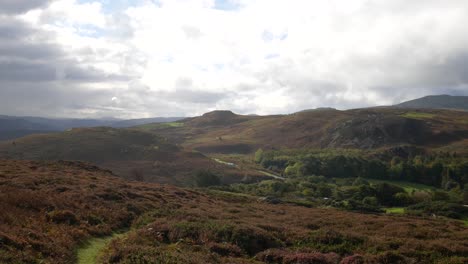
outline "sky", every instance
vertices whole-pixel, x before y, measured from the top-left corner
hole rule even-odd
[[[240,114],[286,114],[319,107],[331,107],[345,109],[394,104],[406,100],[434,94],[468,95],[468,0],[458,0],[201,0],[0,0],[0,114],[58,117],[95,118],[111,117],[122,118],[139,118],[161,116],[194,116],[218,109],[228,109]]]

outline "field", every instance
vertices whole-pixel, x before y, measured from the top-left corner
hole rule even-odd
[[[87,164],[72,162],[38,162],[2,160],[0,164],[0,208],[5,214],[0,215],[0,263],[67,263],[98,257],[100,263],[145,263],[157,260],[166,263],[287,263],[322,261],[316,263],[350,263],[350,259],[366,261],[370,263],[427,263],[435,261],[442,263],[462,263],[466,261],[468,229],[461,222],[442,218],[435,219],[379,214],[361,214],[332,209],[310,208],[283,203],[273,204],[251,196],[233,194],[220,191],[190,190],[147,183],[131,182],[120,179],[108,172]],[[124,237],[115,237],[109,242],[109,236],[123,229],[131,230]],[[94,246],[82,251],[88,245]]]
[[[420,112],[408,112],[406,113],[401,115],[402,117],[416,119],[430,119],[436,116],[435,115],[435,114]]]
[[[399,186],[403,188],[406,192],[411,193],[414,191],[429,191],[436,190],[437,188],[430,186],[425,185],[416,183],[401,181],[387,181],[381,180],[369,179],[367,180],[371,183],[384,183],[384,182]]]
[[[468,169],[467,143],[468,133],[468,113],[442,110],[370,109],[309,111],[279,116],[241,116],[228,111],[217,111],[171,123],[145,125],[129,129],[93,128],[74,129],[66,132],[31,136],[0,144],[0,197],[0,248],[0,263],[142,263],[360,263],[468,263],[468,229],[465,223],[468,215],[466,186]]]
[[[390,208],[385,208],[385,212],[388,214],[404,214],[405,212],[404,208],[400,207],[394,207]]]

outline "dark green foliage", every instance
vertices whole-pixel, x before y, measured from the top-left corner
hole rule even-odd
[[[207,187],[216,185],[220,185],[221,183],[220,177],[214,174],[210,171],[206,170],[201,170],[203,171],[198,171],[195,176],[195,182],[196,186],[201,187]]]
[[[406,192],[405,191],[404,189],[398,186],[386,183],[380,183],[376,185],[375,184],[376,196],[377,198],[382,205],[391,206],[397,206],[401,205],[397,199],[395,199],[397,194],[402,193]]]
[[[423,155],[409,156],[405,158],[398,156],[390,156],[375,152],[366,153],[347,150],[294,150],[284,151],[264,151],[260,149],[256,154],[256,161],[266,168],[273,168],[278,171],[283,171],[286,176],[293,177],[300,177],[310,175],[323,175],[328,178],[362,178],[413,182],[443,188],[447,190],[459,187],[463,188],[468,181],[468,160],[462,156],[458,156],[447,153],[434,153]],[[357,181],[356,185],[361,184]]]
[[[425,202],[412,205],[408,207],[407,211],[413,214],[436,215],[444,216],[452,218],[461,219],[468,217],[468,207],[459,204],[440,201],[433,202]]]

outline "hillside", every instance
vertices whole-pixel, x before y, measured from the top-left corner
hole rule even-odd
[[[388,148],[403,145],[414,145],[432,149],[462,142],[468,138],[468,113],[456,111],[441,110],[396,109],[384,108],[373,108],[342,111],[331,109],[301,112],[289,115],[273,116],[243,116],[225,112],[222,116],[216,112],[206,114],[200,117],[182,120],[175,123],[146,125],[138,128],[167,137],[169,141],[179,144],[189,149],[194,149],[206,153],[251,153],[260,148],[348,148],[367,149]]]
[[[395,107],[402,108],[410,108],[431,109],[447,109],[468,110],[468,96],[461,96],[439,95],[431,95],[433,96],[428,96],[412,100],[395,105]]]
[[[169,118],[155,118],[133,119],[126,120],[112,119],[77,119],[57,118],[57,119],[37,117],[24,117],[4,116],[0,116],[0,141],[13,139],[34,134],[39,134],[63,131],[74,128],[89,127],[96,127],[105,126],[118,128],[122,128],[152,123],[172,122],[182,119],[177,117]]]
[[[121,233],[101,251],[99,263],[150,263],[157,259],[166,263],[385,263],[462,263],[466,261],[468,229],[460,222],[441,218],[433,219],[375,214],[362,214],[322,208],[307,208],[286,203],[272,204],[254,197],[211,190],[189,190],[155,184],[126,181],[89,164],[77,162],[41,162],[0,160],[0,228],[0,263],[73,263],[76,259],[76,252],[92,237],[108,236],[117,231]]]
[[[185,151],[174,144],[170,143],[164,138],[151,133],[129,129],[118,129],[106,127],[97,127],[95,128],[78,128],[63,132],[29,136],[11,141],[0,142],[0,158],[35,160],[74,160],[91,162],[109,170],[127,179],[133,179],[144,181],[175,184],[180,185],[193,185],[193,178],[197,171],[202,169],[217,172],[221,175],[224,183],[257,180],[265,177],[253,171],[246,171],[220,164],[197,152]]]

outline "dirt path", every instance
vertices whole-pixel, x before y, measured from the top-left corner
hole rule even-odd
[[[260,170],[257,169],[256,171],[264,175],[277,179],[281,180],[285,180],[285,178],[281,176],[277,175],[274,174],[266,171]],[[217,158],[213,158],[214,161],[221,164],[229,166],[238,168],[238,166],[236,164],[229,162],[224,161]]]
[[[97,259],[100,253],[113,239],[125,236],[128,233],[124,232],[125,233],[116,233],[111,236],[99,238],[92,238],[83,246],[77,249],[77,264],[93,264],[97,263]]]

